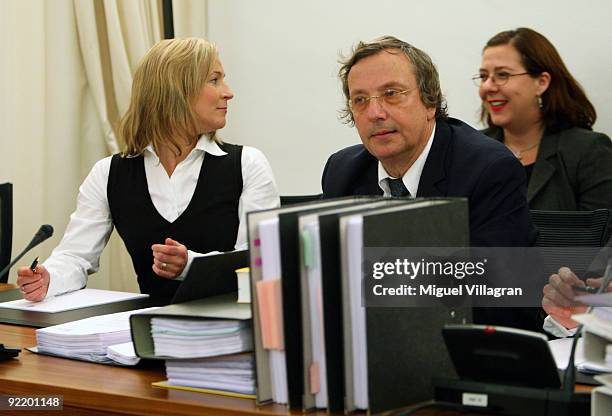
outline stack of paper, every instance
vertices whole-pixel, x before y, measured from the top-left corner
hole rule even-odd
[[[41,353],[102,363],[111,363],[115,361],[107,355],[107,349],[113,345],[127,343],[131,343],[129,316],[140,311],[125,311],[118,313],[97,316],[40,329],[36,330],[37,344],[37,351]],[[141,311],[156,309],[148,308]]]
[[[201,359],[181,360],[166,360],[167,384],[173,386],[189,387],[198,389],[215,390],[250,395],[255,394],[254,364],[252,352]]]
[[[156,355],[165,357],[178,358],[199,358],[238,353],[252,350],[252,339],[250,321],[226,320],[178,319],[160,317],[151,318],[151,331]]]
[[[136,354],[134,350],[134,346],[132,341],[124,343],[110,346],[107,349],[107,357],[112,360],[116,362],[124,365],[131,366],[138,364],[140,358]]]

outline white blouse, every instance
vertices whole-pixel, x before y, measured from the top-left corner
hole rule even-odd
[[[100,255],[112,233],[113,227],[107,195],[107,187],[112,155],[97,162],[79,189],[76,210],[71,214],[69,223],[60,244],[54,249],[51,255],[43,264],[50,273],[50,282],[47,297],[76,290],[86,286],[88,274],[98,272]],[[216,144],[203,135],[188,156],[178,164],[170,178],[150,145],[144,150],[144,163],[149,192],[153,203],[158,212],[169,222],[176,220],[187,207],[195,191],[202,164],[206,152],[219,157],[227,154]],[[239,226],[235,249],[247,249],[246,232],[246,213],[256,210],[278,207],[280,203],[277,189],[270,165],[261,151],[244,145],[241,160],[243,187],[239,202]],[[203,254],[188,251],[188,264],[179,278],[184,278],[194,258]]]

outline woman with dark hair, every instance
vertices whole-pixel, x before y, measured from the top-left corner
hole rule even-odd
[[[596,111],[579,84],[570,73],[554,46],[542,34],[527,28],[500,32],[491,38],[484,47],[480,72],[472,78],[478,86],[482,101],[481,120],[489,126],[484,133],[502,142],[511,150],[524,166],[528,181],[528,198],[531,209],[568,211],[591,210],[602,208],[612,209],[612,143],[607,135],[591,131],[596,119]]]

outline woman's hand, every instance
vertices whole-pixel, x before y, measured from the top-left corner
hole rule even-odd
[[[45,267],[38,265],[33,272],[29,267],[22,267],[18,269],[17,274],[18,274],[17,283],[25,299],[34,302],[42,301],[45,297],[47,293],[50,281],[50,277],[49,273]]]
[[[152,268],[155,273],[161,277],[171,279],[178,277],[184,269],[188,260],[188,252],[186,247],[180,243],[170,238],[165,238],[165,244],[154,244],[152,247],[154,263],[153,262]]]

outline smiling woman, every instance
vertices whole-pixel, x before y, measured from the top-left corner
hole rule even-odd
[[[200,38],[166,40],[158,43],[145,55],[135,72],[129,109],[123,117],[119,129],[123,152],[98,161],[80,188],[76,208],[60,244],[43,264],[33,269],[24,266],[18,270],[18,283],[27,300],[38,301],[50,296],[76,290],[85,286],[88,274],[97,271],[100,255],[113,229],[117,229],[130,254],[141,292],[167,302],[173,295],[195,256],[212,251],[228,251],[246,246],[245,215],[248,211],[279,206],[279,200],[274,179],[266,158],[257,149],[222,142],[216,132],[225,126],[228,103],[234,95],[224,80],[225,75],[215,46]]]
[[[579,84],[570,73],[554,46],[542,35],[528,28],[500,32],[489,40],[484,49],[479,73],[473,77],[478,86],[482,105],[481,119],[490,127],[483,132],[504,143],[522,163],[528,178],[528,198],[531,209],[568,211],[604,208],[612,209],[612,144],[605,134],[593,132],[592,127],[596,119],[596,111]]]

